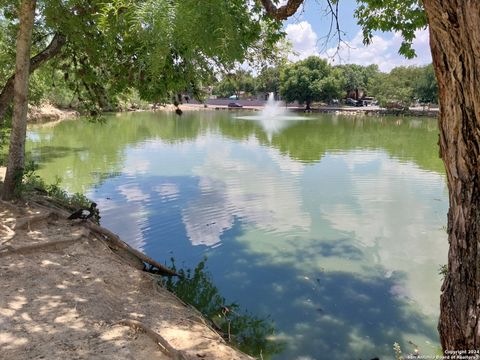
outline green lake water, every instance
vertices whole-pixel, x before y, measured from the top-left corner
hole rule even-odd
[[[259,317],[269,316],[275,324],[277,340],[285,343],[284,350],[273,359],[393,359],[393,343],[398,342],[407,354],[417,346],[422,354],[435,354],[438,350],[437,322],[441,281],[439,266],[446,263],[447,243],[445,228],[448,205],[446,182],[437,147],[438,134],[436,120],[430,119],[306,115],[304,120],[278,122],[241,119],[242,112],[194,112],[181,117],[163,113],[131,113],[107,117],[105,124],[93,124],[82,120],[64,122],[52,127],[31,127],[28,132],[27,153],[40,167],[37,173],[49,183],[61,180],[61,186],[72,192],[84,193],[99,204],[102,225],[119,234],[125,241],[161,262],[175,258],[177,265],[192,268],[205,257],[214,282],[224,297]]]

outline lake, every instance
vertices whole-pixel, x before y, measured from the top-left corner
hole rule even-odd
[[[394,359],[393,344],[399,342],[405,354],[418,348],[421,354],[436,354],[439,348],[437,330],[441,277],[439,267],[447,262],[447,236],[445,231],[448,197],[443,165],[438,156],[436,119],[368,117],[308,114],[302,119],[281,122],[241,119],[245,112],[201,111],[187,113],[181,117],[168,113],[132,113],[107,116],[105,124],[91,123],[84,120],[63,122],[55,126],[31,127],[28,132],[27,152],[39,166],[38,174],[49,183],[59,182],[67,191],[83,193],[99,204],[102,225],[120,235],[126,242],[161,262],[169,263],[172,256],[178,266],[193,268],[205,257],[214,282],[224,297],[259,317],[269,317],[275,324],[277,340],[284,342],[284,350],[272,359]]]

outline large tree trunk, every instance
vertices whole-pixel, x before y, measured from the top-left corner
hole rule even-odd
[[[448,183],[450,207],[448,215],[448,236],[450,247],[448,257],[448,272],[442,287],[439,329],[443,350],[451,350],[480,349],[480,109],[480,0],[424,0],[430,31],[430,42],[434,66],[439,86],[440,113],[439,118],[440,140],[440,152],[445,165]]]
[[[35,15],[36,0],[22,0],[20,7],[19,28],[16,47],[16,66],[14,88],[14,105],[12,127],[9,150],[8,164],[3,189],[3,199],[8,200],[12,198],[16,187],[21,179],[23,174],[27,117],[28,103],[28,87],[31,43],[32,33]]]
[[[54,57],[59,54],[63,46],[66,42],[66,37],[58,33],[56,33],[49,45],[43,50],[39,53],[30,59],[29,73],[31,73],[37,69],[46,62]],[[7,81],[4,86],[0,93],[0,128],[3,126],[5,114],[14,96],[14,88],[15,74],[13,74]]]

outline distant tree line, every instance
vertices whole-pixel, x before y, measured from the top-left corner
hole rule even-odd
[[[391,104],[403,106],[409,106],[415,103],[429,104],[438,102],[438,88],[432,65],[421,66],[397,67],[386,73],[380,72],[377,65],[364,66],[353,64],[338,65],[332,66],[325,60],[316,56],[311,56],[304,60],[272,67],[265,67],[256,76],[246,70],[242,69],[226,74],[213,87],[213,94],[223,98],[233,96],[256,97],[272,92],[289,102],[297,101],[309,108],[313,102],[321,102],[330,103],[334,101],[348,98],[359,99],[366,97],[374,97],[382,107]]]
[[[313,102],[333,103],[332,101],[349,98],[360,99],[365,96],[374,97],[382,107],[394,103],[403,106],[409,106],[415,103],[432,104],[438,103],[438,88],[432,65],[421,66],[397,67],[386,73],[380,72],[377,65],[362,66],[355,64],[331,65],[325,60],[315,56],[292,63],[285,63],[271,67],[265,67],[255,74],[244,69],[229,72],[221,76],[217,75],[221,80],[217,81],[212,74],[210,81],[203,78],[203,84],[198,84],[194,89],[186,87],[186,91],[198,99],[203,99],[207,96],[204,85],[211,83],[212,94],[225,98],[234,95],[238,98],[261,97],[271,92],[289,102],[297,101],[309,108]],[[71,107],[78,108],[84,105],[82,101],[89,97],[85,86],[79,86],[75,75],[70,76],[70,69],[57,62],[49,62],[31,75],[30,82],[30,103],[39,103],[47,101],[60,107]],[[109,97],[109,103],[116,108],[145,105],[154,99],[145,96],[133,87],[126,87]],[[169,102],[168,97],[159,100]]]

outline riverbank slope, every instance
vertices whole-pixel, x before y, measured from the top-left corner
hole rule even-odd
[[[1,359],[31,359],[35,358],[64,359],[254,359],[229,347],[221,337],[210,328],[199,312],[185,304],[165,289],[159,286],[156,276],[143,271],[143,263],[132,254],[110,244],[83,223],[73,222],[60,215],[58,211],[33,199],[26,204],[0,203],[0,337]]]

